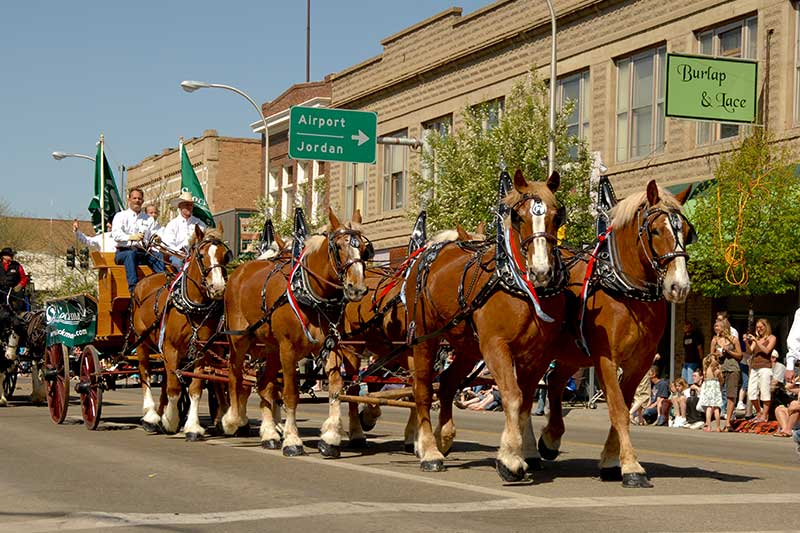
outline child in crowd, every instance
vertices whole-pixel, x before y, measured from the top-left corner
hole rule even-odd
[[[686,402],[689,395],[689,385],[683,377],[675,379],[671,385],[672,394],[671,399],[674,412],[674,418],[672,427],[681,428],[686,425]]]
[[[721,432],[721,419],[720,415],[722,400],[720,383],[722,379],[722,373],[717,355],[712,353],[706,356],[703,360],[703,372],[704,380],[701,387],[700,396],[698,403],[698,408],[706,410],[706,426],[704,430],[708,432],[712,430],[712,421],[716,419],[717,425],[716,431]]]

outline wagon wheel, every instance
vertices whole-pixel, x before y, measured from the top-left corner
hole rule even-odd
[[[70,374],[68,360],[68,353],[66,347],[60,343],[47,347],[45,354],[45,359],[44,363],[45,367],[44,375],[46,384],[47,396],[47,402],[51,418],[55,423],[60,424],[64,421],[67,413],[69,398],[69,386]]]
[[[13,366],[7,369],[3,383],[3,388],[5,397],[9,401],[11,400],[16,387],[17,380],[18,374],[18,367],[15,363]]]
[[[85,425],[88,430],[95,430],[99,423],[101,414],[103,390],[102,381],[101,370],[98,351],[93,345],[89,345],[84,348],[80,361],[80,381],[75,388],[80,395],[80,402],[83,420]]]

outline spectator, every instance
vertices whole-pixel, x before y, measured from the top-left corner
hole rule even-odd
[[[681,428],[685,426],[687,421],[686,419],[687,395],[684,393],[688,392],[689,386],[687,382],[682,378],[677,378],[673,383],[671,387],[675,393],[671,396],[671,400],[675,415],[672,426],[676,428]]]
[[[770,388],[772,377],[772,366],[770,354],[775,347],[776,339],[772,333],[770,323],[764,318],[760,318],[756,321],[755,334],[746,334],[747,351],[751,354],[748,396],[754,407],[756,414],[756,421],[763,422],[768,421],[770,401]]]
[[[651,374],[650,378],[651,384],[651,388],[650,401],[644,410],[643,417],[647,420],[655,419],[655,426],[667,426],[669,418],[670,402],[669,398],[670,394],[668,380],[659,378],[659,371],[657,366],[651,367]]]
[[[646,422],[643,416],[644,407],[648,404],[650,399],[651,385],[652,369],[646,372],[639,384],[634,394],[633,403],[630,410],[631,424],[636,425],[646,425]]]
[[[790,437],[800,417],[800,386],[796,381],[786,386],[787,395],[792,395],[795,397],[786,405],[777,406],[775,410],[775,416],[779,424],[779,430],[773,435],[777,437]]]
[[[684,325],[684,334],[683,338],[684,350],[684,360],[681,377],[690,384],[694,370],[699,369],[703,355],[703,338],[701,334],[697,332],[692,322],[687,320]]]
[[[698,403],[698,408],[705,410],[706,416],[706,426],[704,430],[708,432],[712,430],[712,421],[717,420],[717,427],[716,431],[721,431],[720,407],[722,399],[720,384],[722,380],[722,372],[717,355],[712,353],[706,356],[703,361],[703,384],[700,391],[700,397]]]
[[[496,410],[501,406],[501,398],[498,386],[494,385],[492,387],[481,392],[473,398],[465,401],[462,404],[464,408],[477,411],[483,410],[487,411]]]
[[[728,320],[723,318],[716,321],[714,327],[715,336],[711,339],[710,351],[718,356],[721,364],[722,378],[721,385],[725,392],[726,422],[724,431],[732,431],[731,423],[734,418],[734,413],[739,391],[739,381],[741,373],[739,363],[743,355],[739,347],[738,338],[733,336]]]
[[[705,423],[705,414],[698,408],[699,396],[703,381],[702,371],[698,370],[693,373],[693,382],[684,393],[686,397],[686,423],[684,427],[692,429],[699,429],[703,427]]]
[[[771,353],[770,360],[771,358],[772,372],[772,389],[778,384],[785,384],[786,366],[782,364],[779,360],[779,353],[775,348]]]
[[[798,308],[795,313],[793,322],[786,340],[788,349],[786,359],[787,381],[792,381],[795,377],[795,365],[798,360],[800,360],[800,308]]]

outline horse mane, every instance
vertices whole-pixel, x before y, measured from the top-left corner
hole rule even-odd
[[[311,235],[306,239],[305,243],[306,253],[310,254],[318,250],[327,242],[327,238],[323,235]]]
[[[456,229],[446,229],[438,232],[431,237],[428,242],[433,243],[456,241],[460,240],[460,237]],[[485,240],[485,234],[478,232],[466,232],[469,236],[470,240]]]
[[[611,211],[611,224],[618,227],[622,227],[632,221],[641,207],[647,203],[647,192],[645,190],[629,196],[619,202]],[[659,186],[658,188],[659,198],[659,202],[653,207],[657,208],[659,207],[671,211],[681,211],[682,206],[673,195]]]

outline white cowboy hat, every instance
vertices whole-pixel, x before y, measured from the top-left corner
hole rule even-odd
[[[177,207],[184,203],[194,203],[194,201],[191,193],[187,191],[183,191],[179,196],[173,199],[169,204],[173,207]]]

